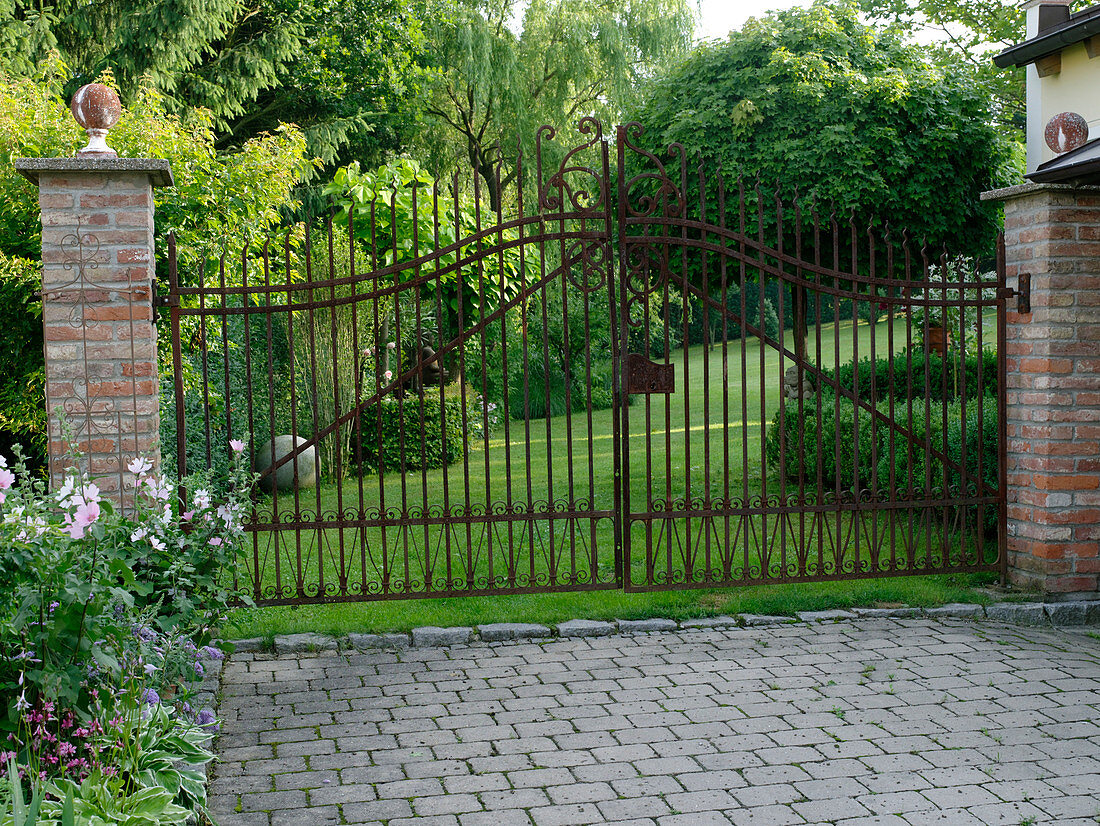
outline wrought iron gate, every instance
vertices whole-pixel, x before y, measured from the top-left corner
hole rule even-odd
[[[488,209],[479,176],[442,185],[407,170],[351,182],[360,188],[322,226],[294,226],[275,239],[193,263],[189,284],[181,283],[172,247],[170,300],[176,388],[174,406],[179,471],[217,467],[229,460],[228,440],[250,432],[261,475],[250,524],[252,558],[235,576],[237,588],[263,604],[608,588],[638,590],[966,571],[999,571],[1005,562],[1004,275],[980,277],[975,266],[768,192],[757,182],[725,179],[673,146],[665,158],[640,145],[638,126],[619,127],[613,143],[587,118],[578,145],[558,148],[553,128],[538,131],[532,170],[523,156],[496,170]]]

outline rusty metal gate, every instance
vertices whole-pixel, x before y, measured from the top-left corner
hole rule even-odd
[[[286,228],[278,237],[209,256],[170,249],[170,294],[175,393],[165,421],[176,429],[178,471],[217,470],[230,460],[229,440],[249,435],[259,477],[247,530],[253,547],[234,577],[235,588],[263,604],[595,589],[643,590],[1005,569],[1004,265],[983,277],[977,265],[767,190],[760,182],[726,178],[673,146],[660,155],[643,146],[635,124],[606,139],[598,122],[586,119],[576,143],[562,142],[549,126],[538,131],[532,165],[522,155],[485,177],[436,182],[409,163],[346,179],[346,191],[327,219]]]

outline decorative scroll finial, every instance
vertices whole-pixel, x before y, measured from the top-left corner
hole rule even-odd
[[[94,83],[82,86],[74,95],[69,107],[77,123],[85,129],[89,137],[88,144],[78,152],[78,156],[94,156],[117,157],[117,152],[108,146],[105,139],[108,132],[119,120],[121,113],[120,100],[114,90],[102,84]]]

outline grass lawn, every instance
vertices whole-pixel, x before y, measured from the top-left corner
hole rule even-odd
[[[298,509],[314,529],[257,535],[260,563],[241,578],[248,589],[257,578],[269,594],[278,586],[289,596],[300,587],[305,593],[395,590],[451,582],[453,587],[524,587],[529,583],[614,583],[614,500],[612,410],[525,421],[511,420],[472,445],[465,460],[442,469],[351,478],[297,495],[283,494],[270,504],[275,519],[286,519]],[[827,559],[838,522],[844,536],[830,551],[857,564],[899,564],[910,569],[977,552],[973,539],[960,538],[953,548],[939,548],[938,532],[898,516],[870,525],[832,513],[816,522],[802,513],[786,518],[728,514],[717,518],[658,514],[665,503],[724,503],[799,492],[773,469],[764,471],[763,429],[778,409],[782,373],[777,352],[751,338],[710,349],[699,346],[673,352],[677,391],[669,396],[641,396],[628,408],[629,513],[650,513],[650,518],[630,521],[628,573],[636,584],[726,568],[747,581],[770,578],[781,572],[812,576],[817,552]],[[229,635],[250,636],[306,630],[374,630],[506,620],[553,621],[574,617],[627,618],[662,615],[676,618],[726,612],[788,613],[827,607],[899,603],[921,605],[985,599],[973,587],[993,580],[989,574],[904,577],[636,594],[615,590],[350,603],[241,610],[230,617]],[[823,366],[833,367],[858,357],[904,349],[904,323],[869,325],[845,321],[821,327]],[[333,528],[335,514],[374,510],[403,517],[404,525]],[[431,519],[445,510],[475,514],[518,514],[517,518],[489,519],[447,526]],[[994,341],[992,315],[986,317],[986,341]],[[811,360],[815,355],[816,330],[808,335]],[[901,537],[915,538],[907,556]]]

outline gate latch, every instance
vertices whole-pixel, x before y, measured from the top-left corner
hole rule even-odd
[[[670,394],[674,392],[674,365],[652,362],[640,354],[628,353],[626,361],[626,393],[631,394]]]

